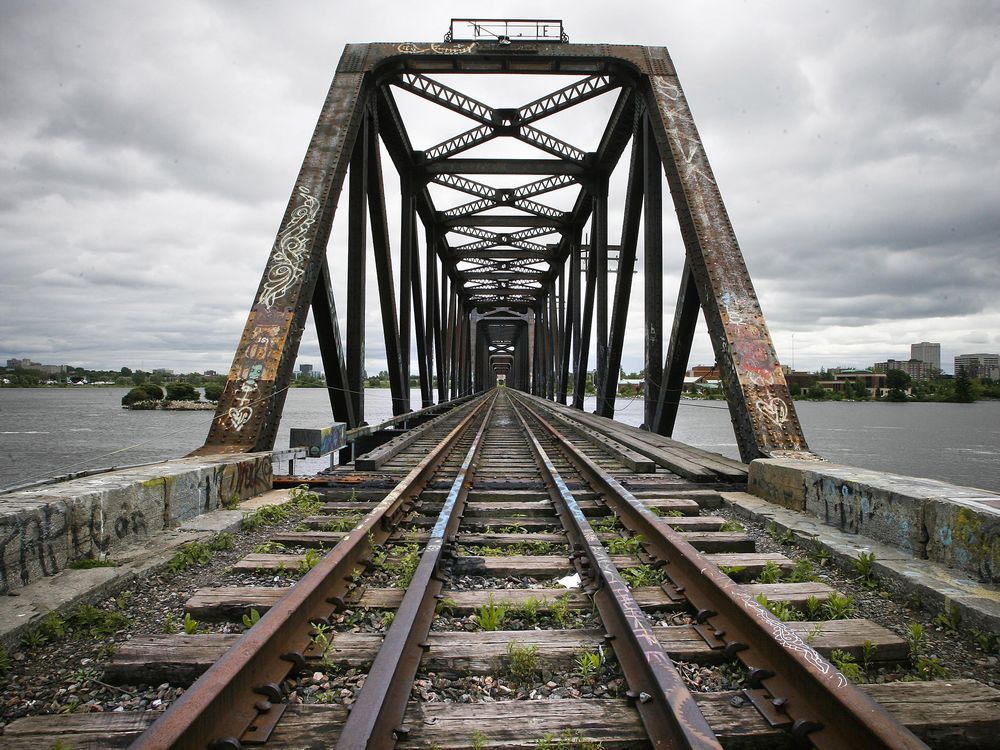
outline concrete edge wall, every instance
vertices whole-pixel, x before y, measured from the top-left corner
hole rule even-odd
[[[272,488],[271,453],[256,453],[186,458],[140,467],[136,467],[0,495],[0,593],[5,593],[65,569],[70,562],[85,558],[113,558],[115,551],[207,511],[218,509],[235,496],[242,501]]]
[[[856,533],[899,548],[921,559],[927,559],[965,572],[986,583],[1000,582],[1000,495],[983,490],[959,486],[933,480],[897,475],[824,462],[789,459],[761,459],[751,462],[748,480],[748,492],[782,507],[806,512],[845,532]]]

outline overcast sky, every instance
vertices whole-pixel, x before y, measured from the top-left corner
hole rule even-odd
[[[5,0],[0,8],[0,356],[88,366],[227,370],[299,166],[343,46],[347,42],[440,40],[452,15],[530,17],[540,14],[540,3],[342,2],[49,2]],[[1000,4],[993,2],[671,2],[619,3],[577,1],[544,3],[544,16],[562,18],[572,41],[666,45],[671,51],[783,362],[804,369],[908,358],[911,341],[940,341],[945,371],[957,353],[1000,350]],[[642,367],[641,293],[635,295],[623,365],[630,371]],[[368,371],[385,367],[374,287],[369,296]],[[672,233],[664,266],[670,313],[681,261],[679,238]],[[516,106],[534,94],[521,84],[481,96],[491,105]],[[692,365],[715,360],[702,332],[692,353]],[[345,214],[343,204],[330,248],[337,269]],[[298,361],[320,363],[312,335],[305,337]],[[592,130],[578,117],[578,144],[587,148]],[[464,130],[460,119],[446,113],[442,133]]]

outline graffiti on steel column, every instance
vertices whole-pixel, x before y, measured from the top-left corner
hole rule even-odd
[[[307,236],[319,210],[320,202],[305,185],[297,187],[301,203],[292,213],[288,223],[278,236],[277,246],[266,270],[265,280],[258,302],[269,310],[294,287],[303,276],[305,271],[305,262],[308,249]]]
[[[850,683],[840,671],[836,669],[814,649],[802,640],[800,636],[783,622],[777,619],[769,610],[764,607],[751,595],[743,592],[737,592],[737,596],[746,608],[757,614],[759,619],[772,631],[772,635],[778,644],[786,650],[800,654],[810,667],[828,680],[836,680],[838,688],[844,688]]]
[[[229,376],[234,385],[235,392],[233,397],[234,405],[227,410],[225,417],[229,427],[239,433],[253,416],[261,380],[273,377],[273,371],[276,364],[273,360],[280,353],[277,341],[283,326],[267,320],[267,324],[256,324],[250,334],[243,356],[239,358],[241,365]]]
[[[476,43],[432,43],[428,45],[421,45],[411,42],[406,42],[398,45],[397,49],[399,53],[410,54],[419,54],[432,53],[440,55],[446,55],[467,54],[473,51],[476,47]]]

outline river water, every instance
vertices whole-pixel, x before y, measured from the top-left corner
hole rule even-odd
[[[128,389],[82,387],[55,389],[0,389],[0,487],[80,470],[152,462],[184,455],[202,444],[213,416],[212,412],[131,411],[120,408],[120,399]],[[796,402],[796,408],[811,450],[835,462],[891,472],[943,480],[1000,492],[1000,401],[969,404],[845,402]],[[684,399],[681,406],[674,438],[733,457],[739,456],[725,403]],[[323,389],[294,389],[289,391],[275,448],[287,447],[289,427],[316,427],[331,422],[329,402]],[[388,389],[366,390],[366,417],[372,424],[392,415]],[[642,400],[620,399],[616,418],[631,424],[641,423]],[[594,410],[593,399],[588,399],[585,409]],[[418,395],[412,407],[419,408]]]

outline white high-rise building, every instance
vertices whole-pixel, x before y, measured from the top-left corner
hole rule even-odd
[[[937,370],[941,370],[941,343],[921,342],[911,344],[911,359],[916,359],[926,363]]]
[[[969,378],[986,378],[994,380],[1000,379],[1000,355],[993,353],[976,353],[959,355],[954,358],[956,376],[960,369],[964,369]]]

